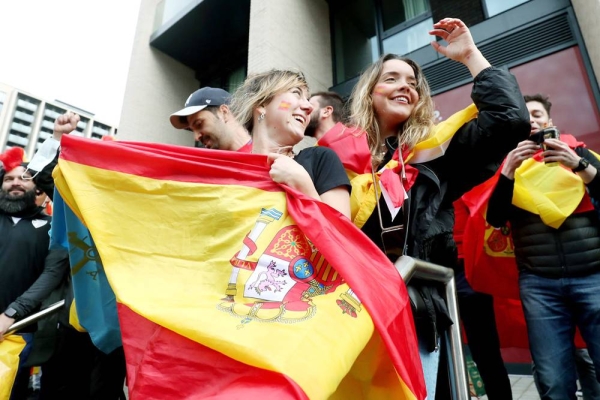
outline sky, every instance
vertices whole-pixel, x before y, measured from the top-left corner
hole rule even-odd
[[[140,0],[0,0],[0,82],[13,86],[30,94],[50,101],[59,100],[90,112],[100,121],[118,127],[129,65],[131,52],[138,15]]]

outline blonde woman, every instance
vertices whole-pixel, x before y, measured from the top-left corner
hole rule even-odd
[[[412,179],[404,179],[401,184],[408,193],[408,200],[394,219],[384,199],[379,200],[379,212],[374,211],[361,228],[392,259],[404,254],[451,268],[457,267],[457,248],[453,236],[454,217],[453,202],[464,193],[491,176],[507,153],[528,136],[530,130],[528,112],[515,78],[505,70],[492,67],[475,45],[467,27],[459,19],[447,18],[435,24],[429,33],[446,40],[447,46],[432,41],[433,48],[443,55],[466,66],[474,79],[471,97],[477,108],[476,118],[469,120],[468,116],[456,124],[455,132],[444,154],[436,158],[410,158],[415,147],[431,137],[434,131],[434,106],[427,82],[420,67],[412,60],[388,53],[364,71],[350,98],[351,122],[366,131],[373,167],[377,171],[388,163],[396,151],[399,164]],[[429,397],[435,397],[439,352],[432,352],[440,346],[439,336],[452,322],[444,312],[443,301],[435,288],[413,282],[422,297],[437,307],[417,319],[417,330]],[[481,367],[482,376],[491,398],[512,399],[510,384],[497,344],[486,342],[488,359],[475,360]],[[390,237],[384,228],[395,226],[405,224],[404,237]],[[458,286],[459,302],[462,290],[473,293],[464,278],[464,271],[457,271],[457,282],[463,282],[465,287]],[[438,386],[442,396],[447,393],[447,386]],[[488,337],[497,334],[493,325]],[[479,341],[488,339],[478,335]],[[493,307],[488,310],[493,316]]]
[[[233,95],[231,107],[233,113],[252,135],[253,141],[252,153],[268,155],[271,177],[276,182],[287,185],[311,197],[326,203],[346,216],[350,217],[349,181],[342,165],[336,154],[330,149],[318,147],[304,149],[295,155],[292,151],[292,147],[302,140],[313,108],[308,99],[308,86],[303,73],[283,70],[273,70],[268,72],[249,76],[241,87]]]
[[[411,166],[419,171],[411,191],[410,224],[406,249],[409,255],[453,267],[456,261],[456,249],[452,239],[453,217],[452,202],[476,184],[481,182],[516,144],[527,137],[530,129],[527,109],[515,78],[507,71],[492,67],[475,45],[466,25],[458,19],[446,18],[435,24],[430,33],[448,41],[445,47],[434,41],[431,45],[440,53],[466,66],[474,79],[472,98],[478,110],[477,117],[459,126],[443,156]],[[434,125],[434,106],[427,82],[419,66],[412,60],[387,53],[363,72],[350,98],[351,122],[366,132],[375,170],[385,165],[398,148],[404,159],[416,145],[431,137]],[[362,228],[382,248],[380,224],[375,212]],[[384,227],[398,223],[403,212],[393,222],[386,206],[381,207]]]

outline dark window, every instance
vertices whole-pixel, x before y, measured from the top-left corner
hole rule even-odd
[[[381,0],[382,10],[382,14],[383,30],[386,31],[412,19],[420,16],[430,11],[429,1],[425,0]]]
[[[373,0],[351,0],[339,1],[331,1],[333,44],[335,55],[335,73],[337,84],[359,75],[364,68],[379,57],[379,50],[376,29],[375,9]]]
[[[381,53],[393,53],[403,55],[411,52],[429,44],[432,39],[428,33],[433,24],[430,7],[428,0],[330,0],[331,25],[335,65],[334,73],[336,84],[342,83],[359,75],[365,67],[377,60]]]
[[[515,7],[530,0],[483,0],[483,1],[488,18],[492,17],[505,11]]]

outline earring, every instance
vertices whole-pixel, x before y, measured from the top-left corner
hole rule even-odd
[[[264,121],[265,116],[265,112],[262,112],[259,117],[258,120],[260,123],[263,119]]]

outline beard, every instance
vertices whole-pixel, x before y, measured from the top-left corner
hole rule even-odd
[[[319,115],[314,113],[311,113],[310,119],[304,133],[305,136],[314,137],[316,133],[316,130],[318,126],[319,122]]]
[[[10,215],[18,214],[24,211],[31,210],[37,207],[35,202],[36,200],[36,195],[35,190],[26,191],[20,196],[15,197],[4,190],[0,190],[0,211]]]

